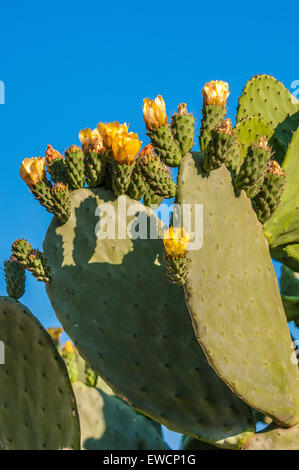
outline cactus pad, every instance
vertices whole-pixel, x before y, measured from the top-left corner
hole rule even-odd
[[[203,248],[191,251],[187,255],[191,262],[189,275],[184,288],[188,305],[196,335],[204,350],[210,363],[221,377],[235,393],[250,405],[287,426],[299,423],[298,366],[291,364],[290,355],[291,340],[267,243],[250,202],[243,191],[238,198],[234,192],[230,174],[224,166],[211,172],[209,176],[202,171],[202,154],[195,153],[185,156],[180,166],[177,196],[180,204],[204,204]]]
[[[254,116],[243,119],[237,123],[235,129],[237,136],[238,141],[240,145],[240,152],[241,164],[246,156],[247,152],[247,148],[253,143],[257,143],[261,137],[266,136],[269,141],[274,132],[272,128],[262,119]]]
[[[52,282],[47,285],[47,291],[54,309],[68,334],[83,357],[100,376],[113,388],[114,392],[138,410],[171,429],[226,447],[240,448],[254,429],[250,410],[242,401],[235,397],[208,364],[199,344],[196,340],[186,308],[183,290],[168,281],[163,264],[163,241],[156,239],[131,239],[143,216],[156,236],[158,220],[151,210],[125,196],[114,200],[112,193],[101,188],[92,190],[84,189],[72,192],[72,214],[70,220],[62,227],[53,218],[43,244],[54,274]],[[116,210],[117,230],[129,223],[130,237],[116,240],[96,238],[95,227],[99,219],[95,215],[96,207],[104,202]],[[124,209],[118,210],[118,204],[123,205],[129,210],[134,210],[127,220],[124,214]],[[103,208],[100,225],[105,232]]]
[[[80,449],[80,434],[78,414],[72,389],[64,363],[57,351],[50,337],[38,321],[24,305],[8,297],[0,297],[0,340],[5,344],[5,364],[0,365],[0,449],[19,450],[52,450],[66,448]]]
[[[299,425],[295,426],[288,429],[278,428],[276,425],[272,424],[265,429],[265,430],[258,433],[253,436],[242,448],[242,450],[299,450]]]
[[[75,382],[73,385],[79,412],[81,431],[81,448],[87,450],[166,450],[168,446],[161,440],[161,435],[158,431],[147,418],[139,414],[119,398],[114,396],[108,395],[98,388],[93,388],[88,386],[81,382]]]

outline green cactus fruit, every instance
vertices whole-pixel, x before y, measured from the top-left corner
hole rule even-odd
[[[67,368],[69,377],[72,384],[78,380],[78,373],[77,356],[76,352],[69,352],[63,351],[62,356]]]
[[[171,174],[167,166],[163,163],[161,161],[159,157],[153,153],[151,153],[141,157],[139,162],[141,170],[145,177],[147,182],[154,193],[158,196],[165,198],[171,198],[175,196],[176,190],[176,185],[171,176]]]
[[[53,212],[58,219],[61,224],[66,223],[70,216],[70,208],[71,204],[70,199],[70,193],[67,185],[60,183],[55,183],[52,189],[52,194],[54,202],[54,208]]]
[[[208,364],[200,346],[195,339],[185,303],[184,293],[178,286],[171,284],[165,275],[163,263],[163,242],[158,237],[161,223],[151,210],[124,195],[115,201],[111,192],[101,188],[85,189],[72,192],[72,216],[62,227],[53,219],[46,235],[44,247],[54,274],[52,282],[46,286],[53,307],[68,334],[72,339],[80,354],[90,365],[113,389],[116,393],[136,409],[169,428],[211,442],[223,447],[239,448],[255,428],[252,423],[251,410],[230,391]],[[117,240],[103,237],[107,227],[104,221],[104,212],[96,236],[95,229],[95,209],[108,201],[115,216]],[[142,220],[147,228],[147,234],[153,233],[151,239],[136,238]],[[125,234],[128,226],[130,236]],[[158,296],[153,294],[158,288]],[[118,239],[123,233],[125,238]]]
[[[272,258],[282,263],[291,269],[296,272],[299,272],[299,244],[288,244],[290,245],[280,246],[282,247],[272,248],[270,246],[270,251]]]
[[[18,299],[24,295],[25,291],[25,270],[23,266],[19,263],[16,257],[11,256],[9,260],[4,263],[4,267],[6,284],[7,294],[11,297]]]
[[[67,175],[67,181],[71,189],[79,189],[83,187],[85,183],[85,176],[84,155],[82,149],[76,145],[72,145],[66,150],[65,155],[65,163]]]
[[[235,130],[240,147],[241,159],[241,163],[243,162],[247,154],[247,150],[249,146],[253,143],[257,143],[261,137],[266,137],[268,141],[269,141],[275,131],[262,119],[255,116],[251,116],[243,119],[236,124]]]
[[[268,162],[271,157],[271,149],[268,147],[266,139],[262,137],[257,144],[251,144],[248,149],[246,158],[244,160],[239,172],[234,181],[234,184],[237,191],[244,189],[248,197],[252,199],[257,195],[261,188],[263,183]]]
[[[233,143],[233,144],[229,149],[226,154],[225,160],[226,166],[236,174],[238,174],[242,161],[243,163],[240,151],[240,146],[237,140]]]
[[[255,196],[254,201],[254,208],[256,212],[258,219],[262,224],[269,220],[272,214],[278,206],[280,202],[284,190],[285,184],[285,174],[284,172],[276,161],[270,160],[268,164],[263,184],[259,193]]]
[[[165,264],[167,271],[167,273],[172,282],[180,286],[183,286],[186,282],[186,280],[188,276],[189,268],[188,270],[189,264],[188,259],[185,257],[181,257],[177,259],[174,259],[169,257],[165,257]]]
[[[173,167],[177,167],[180,163],[182,156],[179,146],[172,133],[171,128],[169,122],[158,129],[152,130],[147,133],[156,152],[160,157],[163,162],[168,166]]]
[[[293,133],[299,127],[299,101],[284,87],[282,83],[277,81],[274,77],[262,74],[254,77],[248,81],[239,100],[237,119],[239,121],[245,118],[255,116],[264,120],[276,132],[270,142],[276,152],[275,158],[281,163],[281,161],[278,156],[283,148],[284,154],[287,149]],[[276,140],[279,146],[277,152]]]
[[[298,190],[299,184],[299,169],[298,165],[299,143],[299,128],[294,134],[283,162],[282,167],[286,175],[286,182],[284,191],[280,203],[271,218],[264,224],[264,231],[269,243],[273,248],[284,245],[299,243],[299,213],[298,209],[299,203],[299,194]]]
[[[172,133],[179,146],[182,155],[184,155],[192,150],[193,145],[194,141],[194,130],[195,120],[192,114],[187,112],[186,104],[183,103],[178,106],[178,113],[173,115],[172,118],[171,125]]]
[[[112,189],[115,196],[116,197],[123,195],[127,192],[130,184],[132,174],[134,170],[135,163],[131,164],[121,164],[114,160],[111,163],[111,179]]]
[[[226,113],[226,109],[220,106],[207,105],[202,108],[202,116],[200,133],[199,142],[200,148],[202,152],[206,152],[208,148],[209,143],[211,139],[211,133],[213,129],[220,126],[225,117]]]
[[[30,254],[32,251],[32,247],[30,243],[26,240],[22,239],[17,239],[12,245],[12,246],[11,250],[13,255],[22,266],[27,267],[28,263],[28,258]]]
[[[288,428],[280,428],[273,423],[264,430],[259,432],[252,437],[247,442],[242,448],[242,450],[299,450],[299,425]]]
[[[191,204],[191,221],[197,204],[203,204],[203,246],[191,248],[187,255],[190,260],[189,274],[184,288],[188,307],[196,335],[205,352],[210,363],[219,375],[237,396],[241,398],[252,407],[273,418],[276,422],[286,426],[292,426],[299,422],[298,367],[290,362],[292,343],[282,304],[275,274],[262,228],[258,223],[250,201],[243,192],[236,197],[231,179],[231,175],[224,166],[210,173],[208,179],[202,168],[202,154],[194,153],[183,158],[179,171],[177,197],[180,204]],[[184,225],[184,212],[181,220]]]
[[[147,190],[144,196],[144,205],[148,207],[152,207],[153,206],[154,208],[160,206],[163,200],[163,197],[156,195],[149,185],[147,186]]]
[[[4,347],[5,354],[0,367],[0,450],[53,450],[65,448],[80,450],[80,431],[78,413],[72,388],[68,377],[66,368],[51,339],[40,323],[25,306],[9,297],[0,297],[0,339]]]
[[[67,182],[67,176],[65,164],[63,156],[49,144],[46,153],[46,163],[47,169],[50,175],[53,182],[56,183],[60,182],[66,184]]]
[[[34,186],[31,187],[31,191],[34,196],[39,202],[48,212],[53,213],[54,203],[51,190],[52,186],[50,182],[46,180],[39,182]]]
[[[293,271],[287,267],[286,266],[282,266],[280,281],[281,293],[282,295],[293,296],[298,296],[299,298],[299,285],[298,274]]]
[[[211,139],[208,146],[207,150],[204,156],[203,165],[206,172],[210,172],[211,170],[219,168],[223,163],[227,163],[226,157],[232,146],[235,143],[236,137],[235,133],[232,130],[231,122],[229,119],[225,119],[221,125],[211,131]]]
[[[143,198],[148,188],[148,184],[147,184],[143,175],[140,167],[138,163],[136,165],[133,172],[131,177],[131,181],[128,189],[128,193],[129,197],[138,201]]]
[[[51,281],[52,277],[51,269],[44,254],[38,249],[33,249],[28,257],[28,264],[26,267],[33,275],[38,281],[47,283]]]
[[[137,413],[129,406],[117,397],[108,395],[98,388],[91,388],[81,382],[75,382],[73,386],[79,411],[81,430],[81,449],[86,450],[165,450],[169,447],[163,441],[159,433],[147,418]]]
[[[89,187],[96,187],[102,184],[104,180],[106,172],[107,158],[105,154],[92,151],[88,151],[84,156],[86,180]]]
[[[97,375],[87,362],[85,362],[85,382],[88,386],[93,387],[95,387],[97,383]]]

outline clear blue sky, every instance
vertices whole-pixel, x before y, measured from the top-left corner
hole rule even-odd
[[[85,127],[95,127],[99,121],[125,121],[147,143],[142,115],[142,101],[144,97],[154,97],[160,93],[165,99],[169,113],[175,111],[178,102],[186,102],[199,121],[202,101],[201,90],[205,82],[215,78],[230,82],[231,93],[228,103],[230,118],[234,118],[238,98],[247,79],[258,73],[272,74],[288,87],[293,80],[299,79],[298,60],[298,8],[295,3],[287,5],[278,2],[253,0],[246,5],[240,2],[158,1],[70,2],[53,0],[47,4],[35,1],[6,3],[1,5],[0,42],[1,46],[0,79],[5,85],[5,104],[0,106],[0,148],[1,170],[0,200],[2,220],[0,234],[0,262],[8,258],[10,245],[16,238],[27,237],[35,247],[41,248],[50,217],[30,195],[26,186],[18,176],[20,162],[27,157],[43,155],[48,143],[62,151],[74,143],[78,144],[78,131]],[[47,327],[56,322],[43,286],[28,276],[27,293],[22,299]],[[4,278],[1,274],[0,294],[4,293]]]

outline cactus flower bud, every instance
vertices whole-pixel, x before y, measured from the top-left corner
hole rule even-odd
[[[75,348],[69,339],[68,342],[67,340],[64,346],[63,352],[66,353],[74,354],[75,352]]]
[[[153,144],[149,144],[145,146],[140,153],[139,157],[141,160],[144,156],[149,155],[154,153],[154,149],[152,145]]]
[[[271,149],[268,143],[268,140],[266,136],[262,136],[258,141],[256,145],[260,148],[267,151],[267,152],[271,152]]]
[[[187,104],[185,103],[180,103],[178,106],[178,115],[184,115],[188,114],[187,108]]]
[[[224,119],[220,126],[217,129],[220,133],[228,135],[233,135],[234,133],[232,123],[230,119],[228,118],[226,119]]]
[[[30,187],[34,187],[38,183],[46,179],[45,161],[44,157],[34,157],[30,158],[26,158],[22,163],[20,169],[20,175],[24,182]]]
[[[266,172],[274,175],[274,174],[278,176],[285,176],[285,172],[281,167],[278,162],[274,160],[270,160],[267,165],[267,169]]]
[[[101,153],[104,149],[104,145],[103,140],[97,129],[92,130],[88,128],[85,128],[79,132],[79,137],[84,154],[90,151],[92,152]]]
[[[145,98],[143,108],[143,115],[146,127],[148,131],[158,129],[166,124],[167,124],[166,106],[162,96],[158,95],[154,100],[152,99]]]
[[[112,148],[114,139],[117,134],[127,133],[128,131],[128,126],[126,123],[122,124],[120,124],[116,121],[108,123],[104,123],[100,122],[97,126],[97,130],[99,134],[103,141],[104,146],[111,149]]]
[[[63,331],[63,328],[59,327],[51,327],[46,329],[48,333],[51,337],[54,343],[59,343],[60,338]]]
[[[184,228],[176,228],[170,227],[169,230],[164,233],[163,242],[167,257],[174,259],[185,257],[187,247],[190,241],[190,235],[186,232]]]
[[[49,144],[47,149],[46,152],[46,164],[48,165],[51,163],[55,160],[59,159],[63,159],[62,155]]]
[[[128,133],[124,132],[122,133],[117,133],[113,139],[112,148],[114,158],[118,163],[123,164],[127,164],[131,165],[135,160],[140,150],[142,142],[139,139],[137,134],[132,132]]]
[[[203,106],[210,105],[219,106],[225,108],[226,106],[227,99],[230,93],[228,83],[223,81],[214,80],[205,84],[202,91],[203,97]]]

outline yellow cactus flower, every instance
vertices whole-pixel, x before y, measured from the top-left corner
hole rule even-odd
[[[224,108],[226,105],[227,99],[230,93],[228,83],[223,81],[214,80],[205,84],[205,85],[202,91],[203,97],[203,106],[210,105],[219,106]]]
[[[49,144],[46,151],[46,163],[47,165],[51,163],[53,161],[58,159],[62,159],[63,158],[62,155]]]
[[[58,327],[51,327],[47,329],[47,331],[51,337],[54,342],[59,342],[61,334],[62,334],[63,330],[62,328]]]
[[[127,133],[128,131],[128,126],[126,123],[122,124],[120,124],[116,121],[108,123],[103,123],[101,122],[97,125],[97,129],[99,134],[103,140],[104,144],[107,148],[112,148],[114,139],[117,134]]]
[[[90,151],[98,153],[102,152],[104,148],[104,145],[103,140],[97,129],[92,130],[88,128],[85,128],[79,132],[79,137],[84,154]]]
[[[38,183],[46,179],[45,161],[44,157],[33,157],[24,159],[21,165],[20,170],[20,175],[23,180],[29,187],[33,187]]]
[[[190,241],[190,235],[186,232],[184,228],[176,228],[170,227],[169,230],[164,233],[163,241],[165,250],[168,257],[173,259],[177,259],[186,256],[186,249]]]
[[[285,172],[281,167],[278,162],[274,160],[270,160],[267,165],[267,173],[274,174],[280,176],[285,176]]]
[[[149,131],[153,130],[158,129],[166,124],[167,122],[166,106],[163,97],[159,94],[154,100],[146,98],[144,100],[143,111],[143,115],[146,127]]]
[[[180,103],[178,106],[178,114],[180,115],[184,115],[188,114],[187,108],[187,104],[185,103]]]
[[[140,158],[141,158],[147,155],[149,155],[154,153],[154,149],[152,145],[153,144],[149,144],[145,146],[140,153],[139,159]]]
[[[118,163],[123,164],[132,164],[135,160],[141,148],[142,143],[139,139],[137,134],[132,132],[129,133],[125,132],[123,133],[117,133],[113,140],[112,149],[114,158]]]
[[[74,346],[73,345],[69,339],[65,344],[64,347],[63,351],[66,353],[70,353],[71,354],[75,353],[75,351],[76,351]]]

